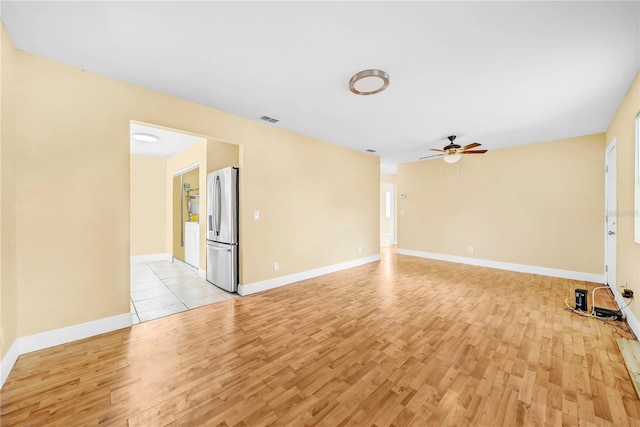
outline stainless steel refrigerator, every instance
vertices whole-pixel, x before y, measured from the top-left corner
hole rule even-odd
[[[209,282],[229,292],[236,292],[238,283],[238,168],[230,167],[207,174],[207,268],[206,275]]]

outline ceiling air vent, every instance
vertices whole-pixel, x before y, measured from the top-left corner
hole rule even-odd
[[[281,120],[277,119],[264,115],[265,116],[260,117],[260,121],[261,120],[271,123],[276,123],[280,121]]]
[[[374,153],[377,151],[373,149],[367,149],[365,151],[370,153]]]

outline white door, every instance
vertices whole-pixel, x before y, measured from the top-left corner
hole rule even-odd
[[[186,222],[185,225],[185,262],[197,268],[199,265],[199,224],[194,222]]]
[[[616,245],[617,241],[616,236],[617,209],[616,188],[616,176],[617,150],[615,138],[609,145],[606,150],[605,159],[605,251],[605,282],[614,291],[616,284]]]

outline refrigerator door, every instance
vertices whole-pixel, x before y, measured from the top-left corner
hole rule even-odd
[[[218,224],[214,216],[215,211],[217,210],[214,205],[215,195],[214,191],[215,191],[216,178],[217,174],[215,172],[207,175],[207,185],[206,189],[207,205],[206,227],[207,233],[207,240],[216,240],[215,224]]]
[[[207,280],[213,284],[229,292],[236,292],[238,280],[237,277],[238,249],[237,245],[220,244],[211,242],[207,242]]]
[[[238,168],[226,168],[209,174],[207,180],[207,239],[218,242],[227,243],[238,243],[238,232],[237,228],[238,218]]]

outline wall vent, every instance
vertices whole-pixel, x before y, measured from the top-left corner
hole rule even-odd
[[[367,149],[365,151],[370,153],[374,153],[377,151],[373,149]]]
[[[276,123],[280,121],[281,120],[277,119],[264,115],[265,116],[260,117],[260,121],[261,120],[271,123]]]

